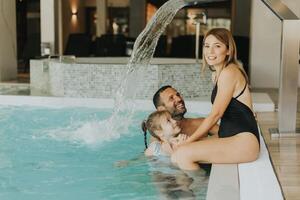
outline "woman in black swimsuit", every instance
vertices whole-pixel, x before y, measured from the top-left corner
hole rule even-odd
[[[237,60],[235,43],[231,34],[228,30],[221,28],[217,28],[209,31],[204,38],[203,53],[203,68],[208,66],[214,70],[213,77],[213,81],[215,85],[211,95],[212,109],[209,115],[201,124],[191,137],[177,147],[177,149],[172,156],[172,161],[178,164],[180,168],[188,170],[199,169],[198,162],[213,163],[237,163],[250,162],[256,160],[259,154],[259,133],[252,106],[252,100],[248,85],[248,79],[246,74],[242,67]],[[206,137],[209,129],[216,124],[221,119],[218,134],[218,138],[213,138],[200,139]]]

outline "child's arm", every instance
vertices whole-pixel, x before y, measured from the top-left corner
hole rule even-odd
[[[171,144],[167,142],[163,142],[161,146],[162,150],[165,154],[170,155],[174,152],[173,151]]]

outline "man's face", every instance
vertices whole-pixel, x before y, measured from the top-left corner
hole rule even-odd
[[[186,109],[184,101],[179,92],[178,92],[173,88],[167,88],[167,89],[160,93],[160,100],[162,104],[163,107],[170,112],[170,113],[174,119],[181,119],[184,115],[186,113]]]

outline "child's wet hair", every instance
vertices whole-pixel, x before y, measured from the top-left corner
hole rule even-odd
[[[169,113],[168,111],[164,110],[162,111],[156,111],[150,114],[147,119],[142,122],[141,127],[143,131],[144,135],[144,139],[145,147],[146,149],[148,147],[147,142],[147,131],[155,138],[160,141],[161,141],[161,138],[156,134],[155,133],[156,130],[161,130],[161,124],[156,120],[159,120],[160,117]]]

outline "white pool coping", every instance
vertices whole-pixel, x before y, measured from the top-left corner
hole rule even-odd
[[[283,200],[284,198],[280,184],[274,171],[274,169],[270,159],[269,153],[264,140],[260,134],[260,142],[261,140],[260,149],[260,154],[259,158],[255,161],[250,163],[246,163],[240,164],[238,166],[239,175],[241,200],[264,200],[268,199],[273,200]]]
[[[53,108],[74,107],[104,108],[109,108],[113,107],[114,103],[113,99],[87,98],[61,97],[29,96],[0,95],[0,105],[4,105],[21,106],[25,105],[32,106],[49,107]],[[252,93],[253,99],[253,108],[255,112],[273,112],[275,109],[275,105],[267,94],[263,93]],[[185,101],[187,109],[190,112],[205,114],[209,114],[211,108],[211,104],[209,98],[204,98],[197,100],[189,100]],[[135,103],[137,110],[148,110],[150,111],[155,109],[151,100],[136,100]]]
[[[238,165],[236,164],[214,164],[212,167],[209,181],[207,193],[206,200],[240,200],[240,191],[239,186],[240,188],[239,180]]]
[[[238,199],[245,200],[264,200],[266,199],[279,200],[283,199],[281,189],[270,160],[268,151],[262,137],[261,138],[261,150],[259,158],[257,161],[250,163],[229,166],[215,165],[213,167],[210,181],[215,182],[215,187],[210,188],[208,192],[208,200],[217,199],[228,200]],[[54,108],[77,107],[100,108],[112,108],[114,101],[110,99],[74,98],[58,97],[21,96],[0,95],[0,105],[21,106],[33,106]],[[257,112],[274,112],[275,107],[268,95],[260,93],[253,93],[254,111]],[[204,115],[209,113],[212,105],[208,99],[203,99],[196,101],[186,101],[187,110],[190,112],[202,114]],[[153,111],[155,109],[151,100],[136,100],[136,109]],[[239,195],[238,193],[236,184],[239,183]],[[222,173],[222,177],[217,175]],[[239,180],[236,179],[238,174]],[[223,179],[226,177],[227,181]],[[229,183],[227,186],[225,182]]]
[[[69,58],[69,60],[75,63],[82,64],[107,64],[120,64],[125,65],[129,63],[130,57],[78,57],[74,60]],[[150,62],[150,64],[164,65],[185,64],[197,64],[195,59],[183,58],[169,58],[165,57],[167,58],[152,58]],[[55,59],[51,59],[51,61],[53,61],[57,60],[58,63],[59,61],[59,59],[57,58]],[[64,56],[62,57],[68,58],[68,56]],[[45,60],[50,60],[48,59],[42,59]]]

